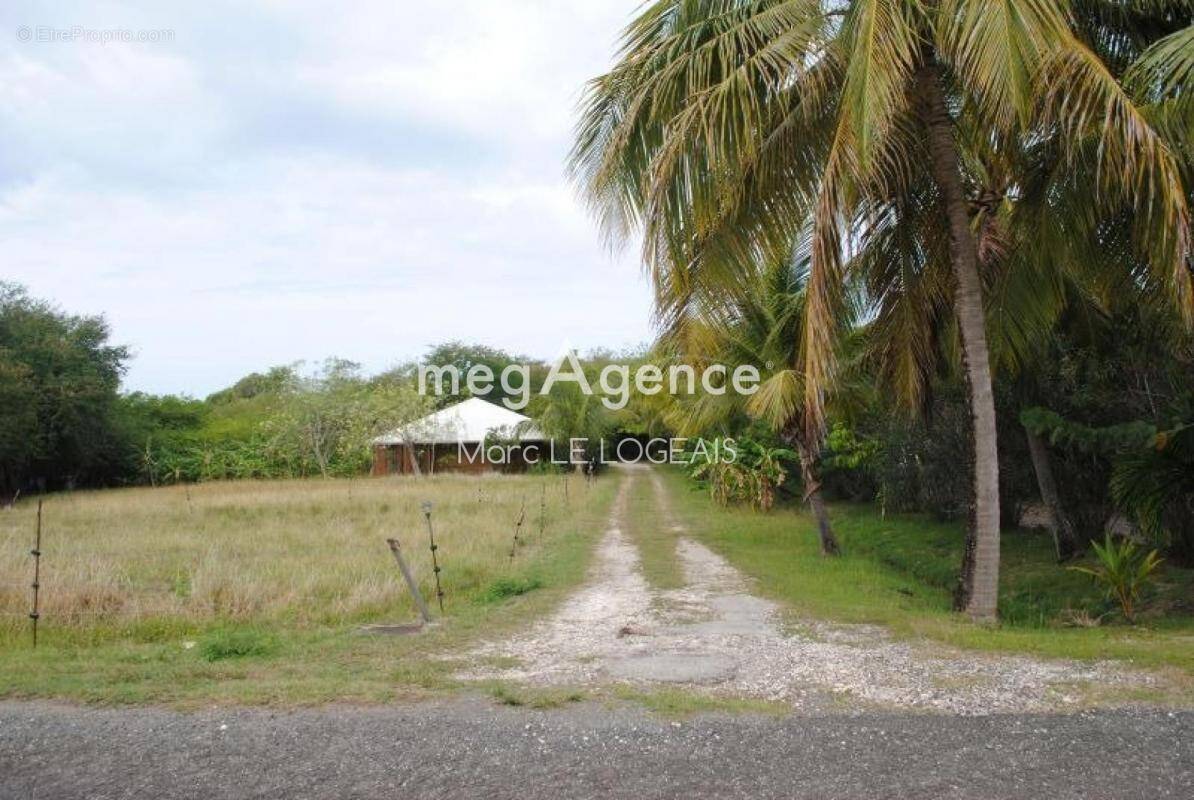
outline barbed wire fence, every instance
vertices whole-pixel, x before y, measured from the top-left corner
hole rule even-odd
[[[40,637],[60,627],[95,620],[125,621],[160,612],[171,613],[154,602],[173,592],[169,585],[155,581],[152,586],[120,579],[116,581],[88,580],[86,575],[55,576],[52,556],[49,564],[43,562],[52,554],[42,547],[47,532],[43,501],[39,497],[33,523],[31,550],[17,549],[16,555],[23,553],[28,560],[28,580],[0,580],[0,625],[19,632],[21,619],[28,622],[31,646],[37,648]],[[520,549],[530,543],[526,534],[536,526],[541,540],[549,527],[548,479],[541,480],[538,515],[530,509],[526,494],[518,498],[518,508],[504,561],[513,566]],[[422,508],[431,554],[431,566],[436,585],[436,598],[442,611],[446,594],[440,580],[442,564],[428,505]],[[569,472],[562,475],[564,508],[569,504]],[[478,486],[478,502],[488,499]],[[18,562],[16,575],[23,571]],[[52,622],[49,629],[42,623]]]
[[[34,548],[31,552],[34,560],[34,576],[32,584],[32,609],[30,616],[32,623],[32,645],[35,650],[37,646],[37,642],[39,614],[41,547],[43,508],[43,500],[39,497],[37,508],[35,541]]]
[[[41,571],[43,512],[43,499],[39,497],[37,502],[33,538],[33,545],[29,553],[32,565],[32,578],[30,582],[0,581],[0,587],[7,587],[31,592],[29,612],[13,611],[0,611],[0,617],[23,617],[29,619],[32,647],[36,649],[38,642],[38,625],[41,614]]]

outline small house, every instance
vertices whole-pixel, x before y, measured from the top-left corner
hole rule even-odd
[[[530,418],[499,405],[477,398],[468,398],[373,439],[372,475],[377,476],[396,474],[432,474],[443,472],[521,471],[531,462],[546,456],[546,437],[535,428]],[[486,454],[486,443],[501,442],[502,458],[490,459]]]

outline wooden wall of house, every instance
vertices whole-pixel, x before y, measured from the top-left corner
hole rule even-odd
[[[377,477],[389,474],[388,467],[388,454],[389,448],[385,445],[375,444],[372,449],[372,453],[373,457],[372,462],[371,475]]]
[[[382,476],[394,474],[410,474],[414,472],[411,450],[409,446],[401,444],[397,445],[374,445],[373,452],[373,462],[371,472],[372,476]]]
[[[415,447],[419,457],[419,466],[422,474],[452,473],[482,474],[496,471],[517,473],[526,471],[527,466],[520,451],[516,450],[510,464],[498,465],[481,460],[469,461],[467,457],[462,459],[457,444]],[[374,445],[371,475],[377,476],[414,474],[413,459],[410,446],[402,444],[392,445]],[[547,453],[541,449],[540,457],[545,458]]]

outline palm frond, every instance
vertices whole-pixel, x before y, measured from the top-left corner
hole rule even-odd
[[[1049,86],[1046,120],[1062,132],[1061,140],[1072,165],[1091,160],[1100,192],[1095,199],[1104,206],[1129,205],[1136,214],[1137,243],[1165,274],[1168,290],[1189,323],[1194,323],[1194,281],[1189,264],[1190,216],[1179,165],[1171,149],[1096,55],[1075,39],[1068,47],[1054,56],[1047,67]]]
[[[1051,0],[990,0],[978,3],[967,0],[945,0],[939,6],[935,30],[938,50],[951,65],[958,79],[981,106],[984,119],[1007,131],[1018,123],[1023,127],[1029,124],[1037,98],[1035,81],[1044,55],[1069,37],[1069,24],[1063,5]]]

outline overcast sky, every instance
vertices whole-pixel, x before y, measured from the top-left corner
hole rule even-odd
[[[126,388],[205,395],[250,371],[297,360],[340,355],[376,372],[449,338],[476,341],[540,357],[555,356],[564,342],[583,348],[631,346],[649,340],[649,295],[633,248],[616,257],[607,253],[562,172],[583,81],[608,67],[616,38],[639,0],[483,0],[327,3],[286,0],[116,3],[4,0],[0,12],[0,273],[72,312],[106,314],[116,340],[133,348]],[[88,31],[171,31],[173,40],[137,42],[43,41],[78,26]]]

